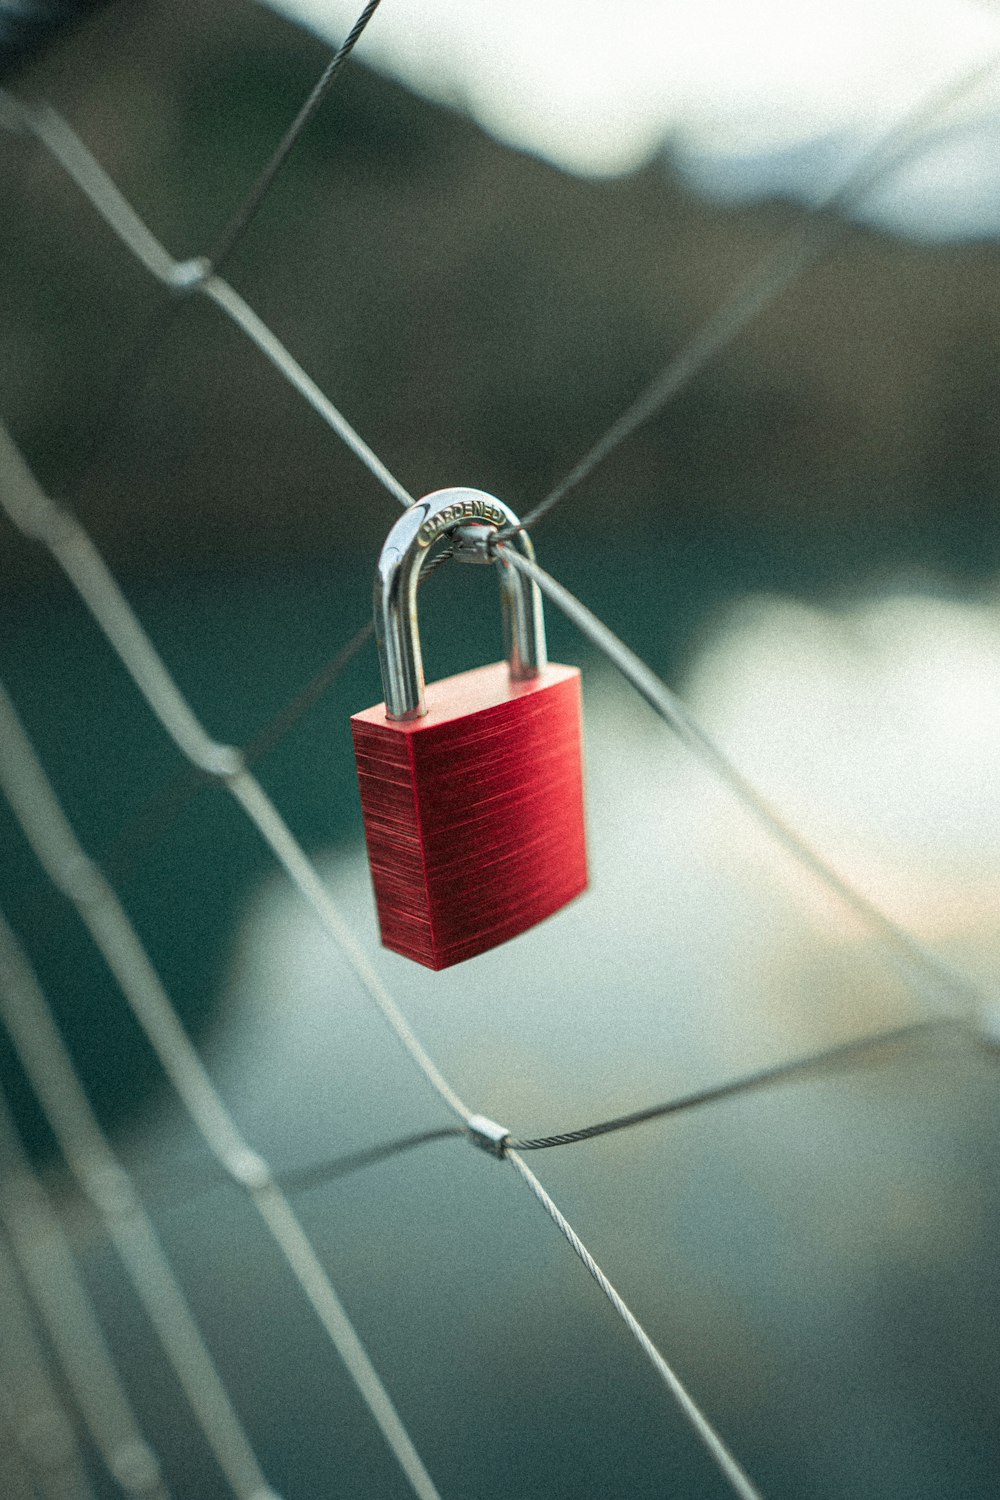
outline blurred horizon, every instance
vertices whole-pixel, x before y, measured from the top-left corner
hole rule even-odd
[[[1000,673],[1000,245],[933,242],[826,217],[836,244],[532,532],[540,559],[678,691],[733,761],[839,870],[994,997],[1000,946]],[[639,90],[619,175],[574,174],[486,129],[489,100],[461,102],[441,45],[445,3],[388,0],[293,154],[225,274],[410,491],[469,482],[525,511],[549,490],[747,278],[805,232],[798,186],[844,170],[860,96],[833,65],[854,59],[857,85],[888,67],[864,26],[908,8],[852,6],[796,33],[821,73],[815,39],[841,27],[822,117],[777,81],[774,21],[753,38],[753,11],[692,6],[690,40],[740,14],[726,42],[746,84],[732,130],[683,94],[689,139],[709,154],[690,174],[680,128],[644,156]],[[862,1067],[817,1075],[532,1158],[540,1176],[769,1500],[995,1500],[1000,1459],[988,1391],[998,1384],[998,1055],[978,1035],[927,1035]],[[382,693],[370,644],[259,763],[257,773],[421,1040],[465,1098],[518,1131],[567,1130],[922,1015],[946,997],[910,973],[831,889],[797,865],[558,612],[546,609],[550,657],[582,665],[593,886],[577,903],[512,943],[438,976],[378,948],[348,721]],[[203,298],[178,302],[138,266],[55,163],[30,140],[0,131],[0,259],[5,271],[0,410],[44,488],[81,517],[195,714],[219,741],[248,744],[371,617],[371,569],[399,506],[245,338]],[[442,1121],[444,1113],[247,819],[217,784],[199,787],[52,559],[0,522],[0,673],[85,848],[105,869],[241,1132],[276,1168],[303,1169]],[[731,1491],[548,1220],[502,1165],[452,1139],[299,1192],[295,1206],[445,1500],[731,1500]],[[215,1180],[199,1139],[101,958],[0,801],[0,904],[27,949],[89,1096],[146,1201],[277,1494],[404,1500],[406,1484],[245,1195]],[[331,56],[328,43],[250,0],[148,0],[105,7],[26,69],[16,87],[59,108],[173,256],[196,255],[213,242]],[[220,1500],[227,1490],[98,1219],[68,1184],[39,1106],[0,1029],[0,1082],[56,1197],[130,1395],[183,1500]],[[633,0],[606,33],[610,6],[466,5],[481,51],[516,36],[533,50],[535,72],[500,48],[480,80],[516,83],[527,120],[549,66],[613,83],[646,15],[669,27],[674,8]],[[421,598],[421,640],[434,678],[497,658],[501,633],[494,580],[480,569],[447,568]],[[918,19],[973,12],[926,0],[870,127],[879,131],[923,70],[951,69],[975,24],[935,51]],[[388,75],[410,26],[414,68],[429,48],[442,59],[436,103]],[[989,182],[954,172],[952,186],[992,214]],[[581,17],[576,52],[543,38]],[[119,1489],[87,1449],[100,1500]]]
[[[352,64],[298,146],[230,270],[236,284],[414,495],[461,482],[498,494],[521,513],[533,506],[748,277],[802,232],[802,210],[788,201],[713,201],[659,163],[613,179],[582,179],[495,142],[474,122],[368,70],[361,59]],[[1000,568],[1000,531],[990,523],[1000,471],[994,416],[1000,402],[1000,247],[993,243],[918,244],[865,226],[844,226],[829,254],[792,284],[538,529],[547,550],[576,532],[610,540],[656,516],[662,542],[686,554],[719,538],[734,550],[754,535],[781,550],[868,564],[915,569],[940,567],[947,577]],[[256,564],[263,537],[272,566],[297,566],[361,547],[375,550],[391,520],[392,502],[244,340],[202,303],[173,318],[150,366],[125,394],[115,385],[166,300],[51,162],[26,141],[7,137],[3,191],[21,207],[0,229],[10,294],[0,369],[8,422],[46,486],[72,502],[117,566],[145,571]],[[63,110],[174,255],[198,254],[232,210],[329,55],[318,39],[256,5],[184,6],[154,4],[106,9],[30,69],[24,81]],[[13,539],[0,555],[5,582],[39,577],[40,554]],[[70,257],[49,224],[73,235]]]
[[[519,0],[483,12],[455,0],[398,0],[377,13],[357,51],[360,58],[431,100],[462,110],[501,142],[538,155],[566,171],[585,176],[626,176],[660,159],[684,174],[696,191],[739,203],[778,197],[810,203],[834,194],[912,111],[981,67],[985,55],[1000,60],[1000,18],[976,0],[858,0],[831,8],[820,0],[765,0],[749,9],[721,0],[694,6],[675,0],[585,1]],[[918,161],[897,168],[849,210],[858,219],[916,239],[949,240],[1000,236],[1000,158],[996,150],[1000,81],[994,71],[944,111]],[[343,36],[356,15],[355,0],[267,0],[332,43]]]

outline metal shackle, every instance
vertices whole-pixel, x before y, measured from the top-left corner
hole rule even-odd
[[[422,566],[435,540],[461,527],[519,527],[519,519],[503,502],[479,490],[458,487],[434,491],[408,508],[392,528],[380,554],[374,582],[374,621],[387,715],[392,720],[412,720],[426,715],[425,683],[417,616],[417,589]],[[496,556],[500,569],[500,584],[506,652],[512,680],[528,680],[538,675],[547,664],[542,599],[536,584]],[[531,561],[535,551],[525,531],[515,531],[507,543]],[[476,560],[490,560],[478,548]]]

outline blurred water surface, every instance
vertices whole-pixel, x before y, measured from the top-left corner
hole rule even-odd
[[[948,1041],[915,1045],[856,1072],[814,1079],[534,1159],[536,1169],[769,1497],[993,1495],[998,1453],[989,1390],[996,1388],[997,1076],[989,1056]],[[476,1107],[530,1136],[576,1126],[923,1013],[941,997],[912,994],[858,920],[771,846],[750,818],[614,675],[550,618],[553,655],[584,661],[593,889],[575,905],[515,943],[437,976],[377,949],[346,718],[379,695],[374,657],[368,652],[263,767],[264,778],[437,1062]],[[888,909],[992,987],[996,955],[1000,610],[990,600],[900,589],[847,596],[803,573],[798,599],[763,556],[757,592],[712,590],[665,594],[666,563],[637,565],[610,548],[604,559],[563,556],[558,566],[674,682],[736,760],[831,859]],[[577,1263],[507,1170],[449,1140],[298,1196],[303,1218],[445,1496],[721,1496],[727,1491]],[[102,643],[67,600],[51,595],[43,612],[6,620],[14,693],[92,847],[115,849],[127,902],[243,1130],[279,1169],[293,1169],[445,1121],[438,1106],[314,922],[216,791],[206,791],[137,855],[115,834],[175,765]],[[231,1189],[214,1187],[200,1146],[171,1104],[115,993],[11,836],[6,897],[22,930],[51,923],[40,964],[91,1087],[149,1197],[236,1400],[282,1493],[396,1496],[403,1485],[257,1222]],[[134,589],[135,601],[183,686],[216,732],[244,738],[334,649],[366,611],[367,562],[326,573],[178,579]],[[83,1216],[77,1231],[116,1346],[185,1496],[221,1493],[113,1260]],[[489,578],[451,569],[424,595],[425,642],[435,676],[496,654],[496,606]]]
[[[929,249],[858,228],[536,531],[540,558],[684,694],[740,766],[858,886],[994,992],[998,943],[1000,657],[996,249],[987,242]],[[534,1158],[541,1176],[770,1500],[990,1500],[997,1494],[997,1075],[995,1058],[957,1039],[904,1048],[863,1069],[797,1083]],[[800,219],[790,203],[707,203],[682,176],[683,142],[633,177],[587,183],[498,145],[454,108],[438,109],[352,64],[296,152],[231,269],[235,283],[408,484],[483,484],[522,510],[541,497]],[[549,611],[551,656],[584,666],[593,888],[576,905],[504,949],[437,976],[377,949],[347,719],[381,694],[370,649],[260,766],[263,782],[324,875],[424,1042],[465,1097],[521,1134],[567,1129],[928,1012],[942,997],[913,991],[859,921],[785,856],[619,680]],[[120,381],[158,313],[157,292],[61,174],[24,138],[2,151],[1,249],[9,289],[0,355],[4,415],[47,489],[70,502],[91,529],[192,706],[218,738],[245,743],[369,617],[371,567],[394,506],[229,325],[200,303],[176,318],[140,376]],[[278,1168],[296,1170],[443,1120],[431,1096],[231,802],[213,788],[177,799],[178,758],[67,586],[4,531],[0,647],[3,676],[88,849],[103,860],[241,1128]],[[453,1140],[296,1195],[300,1211],[445,1500],[712,1500],[728,1491],[598,1293],[509,1170]],[[94,1102],[144,1191],[271,1481],[286,1498],[407,1494],[368,1417],[252,1212],[219,1185],[81,926],[47,886],[3,807],[0,902],[27,943]],[[62,109],[174,254],[211,243],[329,56],[320,42],[241,0],[150,0],[104,11],[24,80]],[[0,1074],[37,1156],[51,1171],[140,1415],[184,1500],[215,1500],[225,1492],[110,1250],[57,1174],[46,1129],[0,1036]],[[423,593],[421,615],[428,669],[438,677],[497,655],[497,609],[489,577],[449,568]]]

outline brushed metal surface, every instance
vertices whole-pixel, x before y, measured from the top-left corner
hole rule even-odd
[[[588,878],[583,797],[580,671],[552,663],[531,680],[512,680],[506,661],[428,685],[426,715],[413,721],[388,719],[384,703],[353,716],[352,725],[370,864],[383,945],[433,969],[445,968],[507,941],[559,910],[586,888]]]

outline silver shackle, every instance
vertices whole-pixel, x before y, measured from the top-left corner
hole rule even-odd
[[[387,714],[393,720],[412,720],[426,715],[425,684],[417,616],[417,590],[421,569],[431,546],[439,537],[460,527],[518,527],[519,519],[503,502],[481,491],[459,487],[434,491],[407,509],[391,530],[380,555],[374,583],[374,621]],[[538,586],[498,557],[505,644],[512,680],[524,680],[536,677],[547,664],[542,601]],[[517,530],[507,543],[532,561],[535,551],[526,533]],[[477,560],[487,560],[480,549]]]

